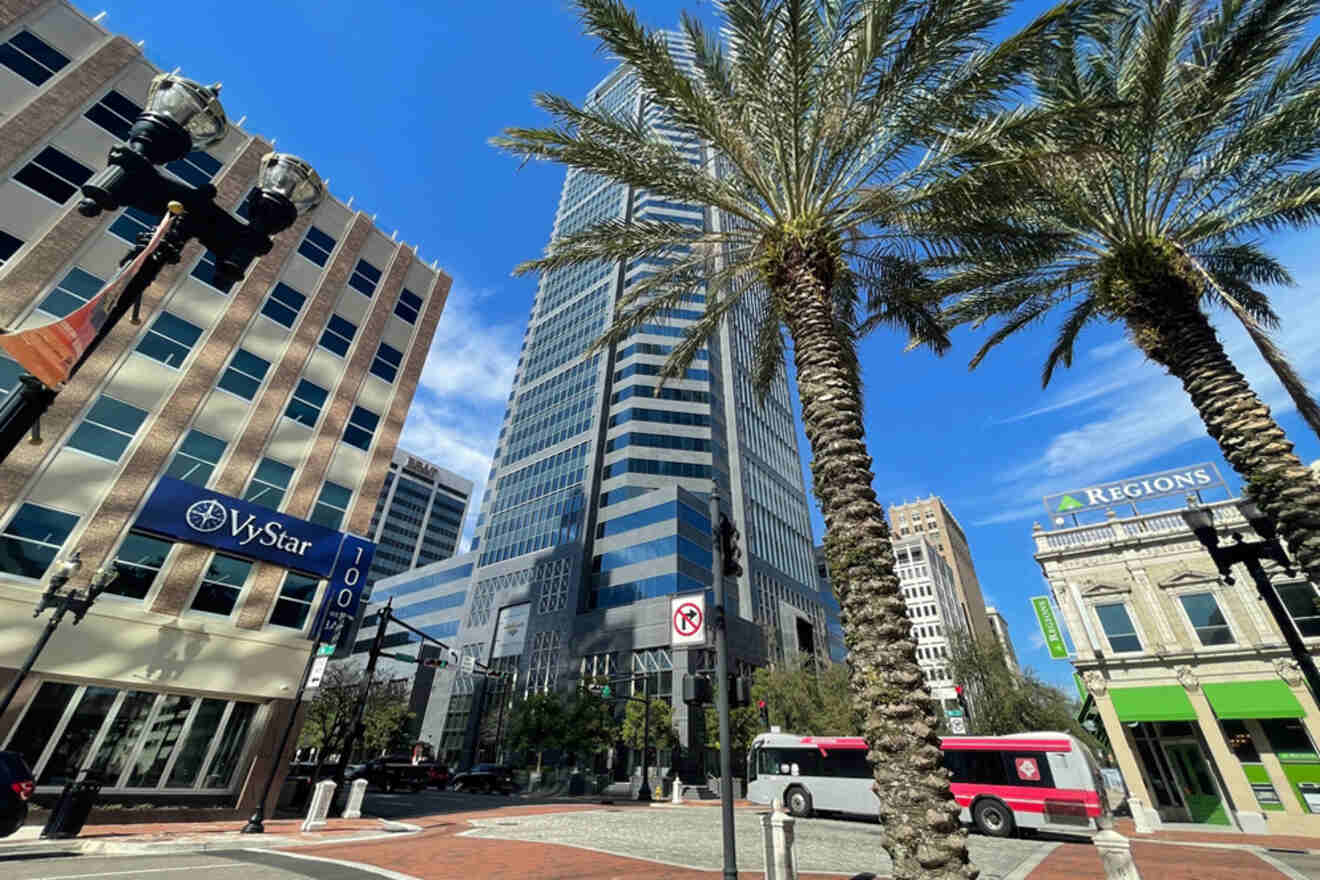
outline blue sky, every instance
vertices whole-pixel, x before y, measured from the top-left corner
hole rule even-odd
[[[205,81],[223,80],[223,101],[231,118],[313,163],[339,197],[376,216],[378,224],[437,261],[456,279],[403,439],[403,445],[478,482],[478,493],[487,471],[536,282],[509,277],[513,264],[540,253],[548,238],[564,172],[546,164],[522,168],[485,144],[501,128],[542,122],[530,99],[534,91],[554,91],[579,101],[611,67],[562,0],[472,3],[396,0],[373,4],[326,0],[197,0],[164,6],[157,0],[123,0],[107,8],[106,28],[138,41],[155,64]],[[970,375],[965,366],[975,347],[972,333],[961,333],[946,357],[902,351],[903,339],[883,333],[862,344],[868,439],[882,503],[941,494],[967,531],[983,590],[1007,617],[1020,658],[1050,680],[1071,687],[1068,663],[1050,660],[1041,647],[1027,599],[1044,591],[1031,540],[1032,521],[1044,521],[1041,495],[1184,464],[1212,461],[1239,487],[1176,381],[1142,359],[1114,327],[1084,335],[1075,364],[1042,392],[1037,376],[1050,340],[1049,326],[1006,344]],[[1311,385],[1320,384],[1320,299],[1312,294],[1320,277],[1312,233],[1279,237],[1270,244],[1300,282],[1276,293],[1276,306],[1287,326],[1277,337]],[[1240,331],[1216,315],[1231,355],[1274,409],[1305,462],[1320,458],[1320,448]],[[644,22],[671,27],[683,7],[709,18],[710,2],[646,0],[636,5]],[[1009,23],[1021,22],[1045,4],[1031,1],[1015,8]],[[824,530],[812,500],[816,541]]]

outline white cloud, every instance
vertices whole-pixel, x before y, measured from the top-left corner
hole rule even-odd
[[[1036,650],[1041,650],[1045,649],[1046,643],[1042,634],[1036,630],[1030,630],[1028,636],[1028,640],[1032,648]]]
[[[1016,459],[999,466],[995,489],[979,501],[992,514],[975,522],[976,526],[1029,519],[1043,514],[1038,503],[1024,504],[1025,500],[1090,484],[1098,480],[1130,474],[1157,457],[1195,441],[1208,439],[1204,425],[1179,381],[1145,358],[1125,338],[1092,348],[1093,361],[1085,369],[1057,374],[1056,381],[1063,380],[1038,408],[1007,418],[998,423],[1023,421],[1047,413],[1071,411],[1067,419],[1054,418],[1050,423],[1066,427],[1043,435],[1043,445],[1021,450]],[[1311,287],[1305,281],[1299,288],[1273,292],[1276,308],[1285,321],[1274,338],[1312,389],[1320,385],[1320,337],[1313,330],[1320,318],[1320,301],[1303,293]],[[1276,415],[1295,411],[1295,406],[1232,315],[1218,311],[1211,317],[1229,356]],[[1309,443],[1316,438],[1295,436],[1291,439]]]
[[[470,289],[456,279],[435,333],[399,445],[474,482],[473,498],[462,534],[460,551],[469,547],[507,399],[512,384],[521,345],[522,327],[485,320],[480,305],[494,294]]]

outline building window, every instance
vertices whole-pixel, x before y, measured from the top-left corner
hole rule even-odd
[[[352,490],[328,480],[322,488],[309,520],[332,529],[338,530],[346,514],[352,495]]]
[[[404,287],[401,291],[395,307],[395,314],[410,324],[415,324],[423,304],[423,299]]]
[[[118,218],[110,226],[108,231],[130,244],[137,244],[139,236],[144,234],[150,235],[160,223],[161,218],[153,216],[132,206],[126,206]]]
[[[1320,637],[1320,598],[1312,584],[1304,583],[1276,584],[1275,589],[1301,634],[1305,638]]]
[[[402,353],[388,344],[381,342],[370,368],[371,373],[390,383],[394,381],[401,363]]]
[[[287,407],[285,415],[292,420],[309,427],[314,427],[328,394],[327,390],[303,378],[296,388]]]
[[[230,364],[217,383],[217,387],[250,401],[254,399],[270,366],[270,362],[243,349],[238,349],[231,360]]]
[[[315,226],[310,226],[297,252],[306,258],[320,266],[324,267],[329,260],[336,244],[336,240]]]
[[[69,63],[69,59],[57,50],[28,30],[23,30],[14,35],[5,44],[0,44],[0,63],[33,84],[39,86],[45,83]]]
[[[561,642],[561,635],[559,631],[544,631],[533,634],[527,684],[527,693],[537,693],[549,691],[555,685]]]
[[[213,557],[191,606],[191,610],[227,616],[232,613],[252,566],[249,561],[216,553]]]
[[[75,266],[54,288],[42,301],[38,307],[42,311],[59,318],[65,317],[84,305],[101,290],[105,282],[101,279]]]
[[[1206,646],[1234,644],[1234,638],[1225,618],[1214,597],[1210,592],[1180,595],[1179,599],[1202,645]]]
[[[165,472],[168,476],[204,487],[208,481],[225,450],[226,442],[203,432],[190,429]]]
[[[1312,762],[1317,759],[1317,752],[1302,719],[1290,718],[1286,719],[1262,719],[1258,720],[1276,756],[1282,761],[1305,761]]]
[[[354,406],[343,436],[344,441],[365,451],[369,450],[375,430],[379,421],[378,415],[360,406]]]
[[[0,229],[0,266],[2,266],[24,245],[23,241],[8,233]]]
[[[41,578],[56,557],[78,520],[79,516],[29,503],[22,505],[0,536],[0,571],[32,578]]]
[[[271,458],[263,458],[258,466],[243,499],[278,511],[284,495],[291,481],[295,469]]]
[[[201,328],[167,311],[162,311],[137,346],[137,351],[176,369],[185,361],[192,347],[203,333]]]
[[[46,147],[30,162],[13,175],[15,180],[58,204],[65,204],[92,175],[92,170],[54,147]]]
[[[141,600],[147,595],[172,546],[169,542],[131,531],[121,544],[115,556],[119,574],[107,588],[108,592],[129,598]]]
[[[235,280],[222,280],[216,278],[217,257],[214,253],[208,250],[203,255],[190,274],[194,277],[222,293],[228,294],[235,284]]]
[[[111,461],[118,461],[147,416],[146,411],[103,394],[90,409],[67,442],[68,446]]]
[[[286,627],[302,631],[317,592],[320,581],[316,578],[289,571],[286,575],[270,621],[271,625]]]
[[[165,167],[178,177],[194,186],[202,186],[212,181],[215,175],[223,165],[221,161],[203,151],[194,150],[181,159],[167,163]]]
[[[260,312],[286,328],[292,328],[306,299],[304,295],[286,284],[279,282],[274,287]]]
[[[86,111],[85,117],[116,136],[121,141],[127,140],[132,125],[143,109],[118,91],[111,90],[98,102]]]
[[[7,396],[19,383],[20,378],[25,372],[21,365],[11,358],[0,355],[0,400]]]
[[[1124,604],[1120,602],[1094,606],[1095,612],[1109,641],[1111,650],[1116,653],[1132,652],[1143,650],[1140,641]]]
[[[372,296],[381,278],[381,271],[364,259],[359,259],[348,281],[349,286],[368,297]]]
[[[350,347],[357,328],[354,324],[336,314],[332,314],[320,339],[320,345],[341,357],[345,357]]]

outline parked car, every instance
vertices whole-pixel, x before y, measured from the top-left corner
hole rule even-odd
[[[19,753],[10,751],[0,751],[0,837],[10,836],[24,825],[28,812],[28,802],[35,788],[35,781],[32,773]]]
[[[506,766],[482,763],[454,776],[451,783],[455,791],[493,793],[498,792],[512,794],[517,788],[512,769]]]
[[[429,762],[413,763],[408,755],[391,755],[367,761],[351,779],[365,778],[369,785],[377,787],[386,792],[391,792],[406,789],[416,792],[431,784],[430,773],[433,765]]]
[[[430,764],[428,774],[428,783],[441,790],[450,784],[452,775],[447,767],[442,764]]]

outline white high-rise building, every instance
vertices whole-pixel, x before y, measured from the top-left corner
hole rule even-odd
[[[957,593],[952,569],[927,537],[908,537],[894,541],[895,564],[917,646],[917,658],[933,698],[941,701],[956,700],[955,684],[950,671],[950,636],[967,639],[970,635]]]

